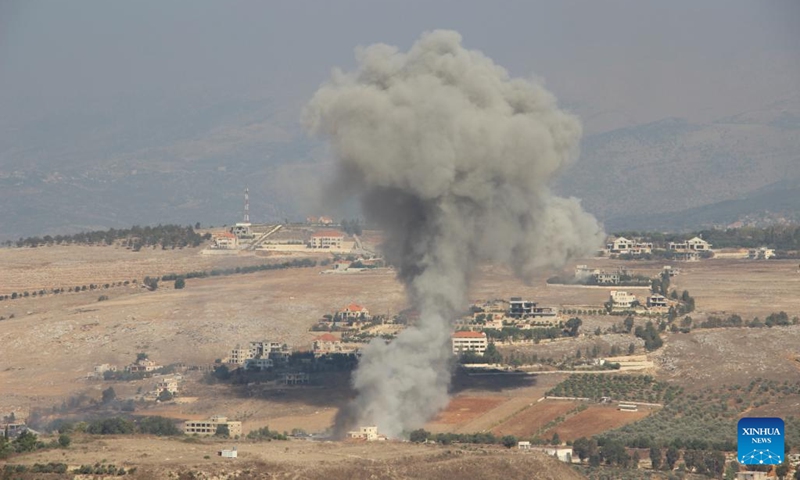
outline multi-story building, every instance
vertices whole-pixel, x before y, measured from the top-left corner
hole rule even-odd
[[[242,422],[236,421],[228,421],[227,417],[216,415],[207,420],[195,421],[186,421],[184,424],[184,433],[188,435],[199,435],[204,436],[216,434],[217,428],[221,425],[227,425],[230,438],[231,437],[242,436]]]
[[[621,291],[610,291],[610,299],[612,303],[612,309],[617,310],[624,310],[632,308],[634,302],[637,300],[635,296],[627,292]]]
[[[333,249],[341,249],[344,237],[344,233],[334,230],[322,230],[311,235],[309,246],[312,248]]]
[[[647,308],[668,308],[668,303],[667,298],[659,294],[653,294],[647,298]]]
[[[335,353],[343,353],[343,348],[341,340],[337,337],[329,333],[327,333],[315,338],[312,345],[314,355],[318,357],[324,355]]]
[[[479,355],[483,355],[488,345],[487,335],[483,332],[465,331],[454,332],[452,336],[452,343],[453,353],[457,355],[464,352],[471,351]]]
[[[245,361],[244,366],[244,370],[258,370],[260,371],[267,370],[273,367],[274,363],[271,358],[250,358]]]
[[[252,348],[244,348],[239,345],[232,349],[230,353],[228,363],[242,365],[249,359],[254,357]]]
[[[156,391],[160,393],[165,390],[174,395],[179,392],[179,382],[178,378],[174,377],[167,377],[159,380],[156,385]]]

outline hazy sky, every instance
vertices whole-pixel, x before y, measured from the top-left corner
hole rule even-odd
[[[352,66],[354,46],[383,42],[406,48],[424,31],[439,28],[455,29],[462,33],[466,47],[481,50],[516,75],[542,77],[564,103],[580,112],[591,131],[674,116],[700,120],[737,112],[797,92],[800,79],[800,1],[761,2],[720,0],[699,2],[583,1],[551,2],[509,1],[290,1],[278,2],[136,1],[4,1],[0,4],[0,124],[6,127],[55,114],[64,115],[114,111],[115,105],[131,102],[141,108],[182,108],[194,98],[277,98],[298,109],[334,66]]]

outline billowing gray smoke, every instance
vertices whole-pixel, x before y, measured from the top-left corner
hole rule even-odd
[[[591,253],[602,241],[602,231],[595,219],[581,209],[578,200],[554,197],[546,185],[562,167],[577,156],[581,127],[577,118],[558,109],[553,95],[531,81],[509,78],[508,73],[480,52],[463,49],[458,32],[437,31],[423,35],[406,54],[381,43],[357,51],[359,68],[350,74],[335,70],[330,81],[318,90],[304,112],[310,131],[329,137],[340,166],[338,189],[360,194],[366,218],[386,231],[385,256],[396,268],[422,318],[415,327],[406,329],[390,344],[375,340],[366,347],[353,382],[359,396],[338,417],[337,428],[373,424],[390,437],[421,426],[447,404],[452,358],[450,347],[451,323],[457,311],[464,310],[471,272],[480,261],[504,262],[524,279],[544,266],[559,266],[572,257]]]

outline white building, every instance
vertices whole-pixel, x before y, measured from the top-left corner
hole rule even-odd
[[[695,237],[691,239],[684,242],[670,242],[668,246],[670,250],[681,251],[694,251],[692,252],[710,251],[712,245],[705,241],[699,237]]]
[[[452,336],[452,343],[453,353],[457,355],[467,351],[471,351],[479,355],[483,355],[488,345],[488,342],[486,334],[482,332],[464,331],[454,332]]]
[[[548,455],[556,457],[559,460],[563,462],[570,463],[572,462],[573,452],[572,447],[566,446],[531,446],[526,450],[534,450],[542,452]]]
[[[311,235],[309,246],[312,248],[331,249],[341,249],[344,237],[344,233],[334,230],[325,230],[319,231]]]
[[[612,309],[616,309],[623,310],[632,308],[633,303],[637,300],[635,296],[627,292],[621,291],[610,291],[610,299],[612,303]]]
[[[763,247],[756,249],[750,249],[748,252],[748,258],[758,260],[767,260],[775,256],[775,250]]]
[[[156,385],[156,391],[159,393],[165,390],[167,390],[170,394],[174,395],[179,392],[179,380],[174,377],[167,377],[159,380]]]
[[[248,360],[254,358],[253,348],[244,348],[238,345],[231,350],[229,357],[228,363],[242,365]]]
[[[223,425],[227,425],[230,438],[231,437],[242,436],[242,422],[238,421],[228,421],[227,417],[216,415],[207,420],[195,421],[186,421],[184,424],[184,433],[187,435],[203,435],[203,436],[216,434],[218,426]]]
[[[227,250],[235,250],[238,246],[238,240],[237,236],[232,233],[228,232],[219,232],[221,233],[214,234],[212,239],[213,241],[213,248]]]
[[[353,302],[339,311],[341,316],[346,319],[355,319],[363,317],[363,318],[368,319],[370,317],[368,309],[360,305],[354,303]]]
[[[358,430],[352,431],[347,432],[347,437],[351,439],[362,439],[368,441],[374,441],[380,438],[378,431],[377,426],[361,426]]]

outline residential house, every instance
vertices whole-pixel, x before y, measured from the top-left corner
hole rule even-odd
[[[273,359],[269,358],[250,358],[245,361],[244,366],[244,370],[249,371],[262,371],[271,369],[274,365]]]
[[[648,254],[652,253],[653,247],[653,243],[637,241],[630,249],[628,252],[630,255],[637,256]]]
[[[756,249],[750,249],[748,252],[748,258],[756,260],[767,260],[775,256],[775,250],[764,247],[761,247]]]
[[[483,355],[488,345],[487,335],[483,332],[465,331],[454,332],[452,336],[452,343],[453,353],[457,355],[467,351],[471,351],[479,355]]]
[[[242,436],[242,422],[236,421],[228,421],[227,417],[216,415],[207,420],[195,421],[186,421],[184,424],[184,433],[187,435],[197,435],[206,436],[216,434],[218,426],[227,425],[230,438],[231,437]]]
[[[343,319],[369,319],[370,317],[368,309],[355,303],[351,303],[338,312]]]
[[[285,343],[268,341],[251,341],[249,345],[250,354],[250,358],[268,358],[276,362],[285,362],[289,360],[293,349]]]
[[[343,349],[341,339],[329,333],[327,333],[315,338],[312,345],[312,349],[315,356],[316,357],[334,353],[343,353]]]
[[[212,239],[213,243],[213,248],[217,249],[232,250],[236,249],[238,246],[238,237],[234,234],[230,232],[221,232],[213,235]]]
[[[670,242],[668,246],[670,250],[679,251],[692,251],[697,252],[706,251],[710,251],[712,245],[705,241],[699,237],[695,237],[691,239],[683,242]]]
[[[668,308],[668,303],[667,298],[659,294],[653,294],[647,298],[647,308]]]
[[[156,385],[156,391],[159,393],[166,390],[171,394],[176,395],[179,391],[179,379],[176,377],[166,377],[159,379]]]
[[[351,439],[359,439],[369,441],[374,441],[380,438],[378,431],[377,426],[361,426],[358,430],[352,431],[347,432],[347,437]]]
[[[126,367],[126,371],[133,373],[148,373],[163,368],[163,366],[157,364],[153,361],[147,358],[139,359],[134,363]]]
[[[344,236],[342,232],[335,230],[321,230],[311,235],[309,246],[312,248],[325,249],[341,249]]]
[[[511,318],[519,318],[552,317],[556,315],[555,309],[548,307],[538,307],[536,302],[524,300],[520,297],[512,297],[509,302],[507,316]]]
[[[612,310],[627,310],[633,308],[633,303],[637,300],[635,296],[627,292],[621,291],[610,291],[610,299],[612,303]]]
[[[606,245],[610,253],[627,253],[633,247],[634,243],[632,240],[627,239],[623,237],[619,237],[610,243]]]
[[[518,449],[521,450],[530,450],[531,446],[531,445],[530,441],[519,441],[518,444]]]

